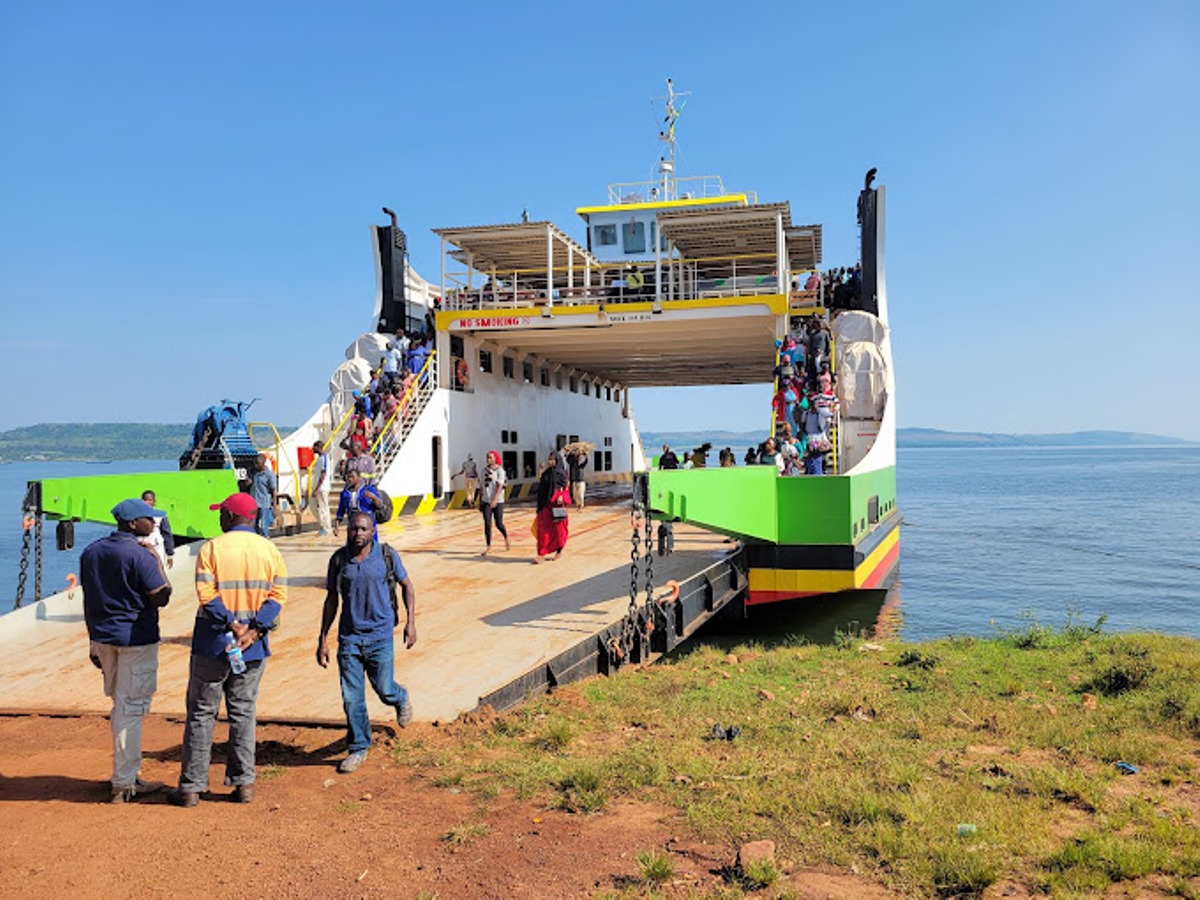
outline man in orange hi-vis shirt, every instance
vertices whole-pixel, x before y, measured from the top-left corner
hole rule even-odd
[[[225,784],[234,788],[231,800],[248,804],[255,796],[256,698],[269,650],[268,633],[273,629],[286,598],[286,566],[278,548],[254,531],[258,507],[250,495],[238,492],[210,509],[219,510],[223,534],[207,542],[198,553],[195,580],[199,605],[194,628],[187,695],[187,717],[183,742],[180,786],[168,796],[171,803],[185,807],[195,806],[208,786],[214,724],[224,696],[229,726]]]

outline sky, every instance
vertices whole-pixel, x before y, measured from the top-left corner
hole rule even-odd
[[[257,2],[196,4],[55,2],[0,5],[0,377],[0,430],[50,421],[188,422],[215,399],[259,397],[255,415],[283,424],[302,423],[326,397],[328,379],[355,335],[369,329],[376,282],[367,225],[385,222],[380,206],[396,209],[418,273],[439,278],[439,244],[431,228],[516,221],[523,207],[584,240],[576,206],[603,202],[607,183],[652,178],[665,77],[690,94],[678,125],[680,175],[721,174],[728,188],[756,191],[761,201],[791,201],[793,222],[823,224],[825,266],[851,265],[857,257],[854,205],[864,172],[874,165],[888,190],[887,272],[900,427],[1027,433],[1104,429],[1141,431],[1200,440],[1200,290],[1187,270],[1200,248],[1200,2],[774,2],[611,5]],[[632,392],[638,423],[646,431],[764,428],[769,387],[716,387]],[[700,347],[696,359],[719,358],[720,347]]]

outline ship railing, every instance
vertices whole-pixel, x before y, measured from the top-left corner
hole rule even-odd
[[[674,192],[674,197],[663,196],[663,179],[613,183],[607,186],[608,205],[626,205],[638,203],[653,203],[666,201],[722,197],[728,195],[721,176],[713,175],[678,177],[669,177],[669,183]],[[738,192],[746,193],[751,203],[757,203],[757,195],[752,192]]]
[[[343,415],[324,442],[324,447],[329,459],[330,477],[325,481],[330,491],[336,486],[333,474],[339,471],[340,465],[347,452],[342,448],[339,436],[347,432],[349,425],[354,413],[354,403],[349,403]],[[311,497],[311,487],[306,495]]]
[[[823,287],[819,269],[810,269],[790,270],[788,281],[790,286],[789,295],[789,310],[806,313],[823,310],[824,306]],[[806,290],[804,286],[811,274],[816,274],[818,278],[818,287],[813,290]]]
[[[558,305],[605,305],[614,303],[688,300],[719,297],[772,295],[781,293],[776,253],[726,256],[614,262],[588,266],[580,264],[537,269],[515,269],[483,273],[488,279],[482,286],[475,286],[452,278],[443,298],[443,308],[447,310],[516,310]],[[789,296],[799,294],[799,299],[811,301],[811,292],[788,291]],[[793,284],[792,272],[784,281],[784,289]]]
[[[402,397],[400,404],[379,430],[370,448],[375,459],[378,472],[382,475],[394,460],[414,429],[419,418],[436,388],[438,376],[437,356],[435,352],[430,354],[424,365]]]

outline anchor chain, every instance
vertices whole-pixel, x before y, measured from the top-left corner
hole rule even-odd
[[[35,573],[34,578],[34,601],[39,601],[43,598],[42,581],[42,566],[43,556],[42,552],[43,542],[43,521],[41,515],[35,515],[35,522],[34,545],[36,549],[34,556]]]
[[[22,546],[19,567],[19,573],[14,608],[20,608],[24,601],[28,571],[32,533],[27,521],[23,530]]]
[[[650,636],[655,626],[655,612],[657,608],[657,604],[653,597],[654,580],[653,575],[653,559],[654,553],[653,530],[654,524],[647,508],[644,518],[645,535],[644,540],[645,598],[642,614],[639,619],[639,629],[641,633],[642,649],[642,658],[644,662],[650,648]]]

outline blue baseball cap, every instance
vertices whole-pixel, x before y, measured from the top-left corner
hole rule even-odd
[[[129,522],[139,518],[151,518],[164,517],[165,513],[152,507],[142,499],[127,499],[116,505],[111,511],[113,516],[118,522],[123,521]]]

